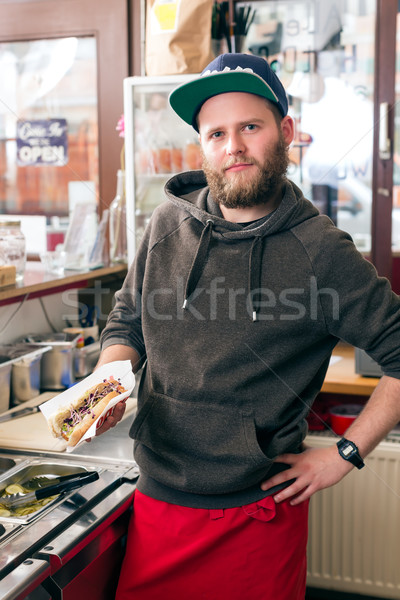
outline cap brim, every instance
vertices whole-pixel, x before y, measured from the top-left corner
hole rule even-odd
[[[277,104],[278,99],[275,94],[265,81],[259,76],[253,73],[237,72],[223,72],[202,76],[195,80],[189,82],[180,86],[171,92],[169,99],[170,104],[174,111],[187,123],[196,128],[194,120],[203,103],[208,99],[218,94],[232,92],[242,92],[249,93],[261,96]]]

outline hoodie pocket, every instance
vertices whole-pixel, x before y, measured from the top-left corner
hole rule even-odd
[[[212,494],[237,491],[251,486],[260,482],[271,466],[272,460],[263,453],[257,441],[254,412],[227,405],[213,405],[180,400],[151,391],[132,424],[130,434],[135,440],[135,458],[142,470],[160,483],[179,490],[194,493]]]

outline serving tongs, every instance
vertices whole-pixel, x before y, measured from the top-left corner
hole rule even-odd
[[[7,508],[13,509],[25,506],[42,499],[81,487],[86,484],[99,479],[99,475],[97,471],[90,471],[82,473],[66,475],[53,479],[58,483],[52,483],[34,491],[26,493],[18,493],[0,497],[0,503]]]

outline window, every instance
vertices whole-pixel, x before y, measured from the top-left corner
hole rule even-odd
[[[99,182],[98,138],[97,66],[96,37],[87,36],[0,43],[0,214],[66,216],[77,195],[96,202]]]

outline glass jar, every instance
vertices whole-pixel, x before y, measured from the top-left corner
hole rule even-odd
[[[117,175],[117,184],[116,195],[110,207],[109,222],[110,254],[110,259],[111,263],[127,263],[127,241],[126,218],[125,174],[123,170],[118,170]]]
[[[0,266],[5,265],[14,265],[16,268],[16,277],[17,281],[23,279],[26,260],[26,244],[25,237],[21,230],[21,221],[0,221]]]

